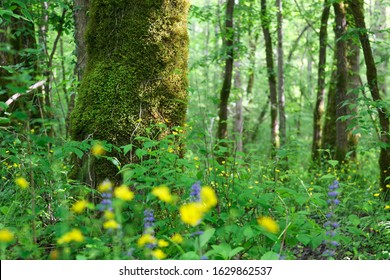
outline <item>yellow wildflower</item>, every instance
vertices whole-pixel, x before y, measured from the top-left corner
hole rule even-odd
[[[80,201],[76,201],[72,206],[72,210],[73,212],[78,214],[83,212],[86,207],[87,207],[88,203],[86,200],[78,200]]]
[[[156,258],[162,260],[160,259],[165,259],[167,255],[160,249],[157,249],[152,251],[152,256]]]
[[[379,197],[381,195],[379,193],[375,193],[374,196],[375,197]]]
[[[195,156],[197,157],[194,157],[194,160],[197,161],[199,160],[199,157]]]
[[[108,220],[114,219],[115,216],[113,212],[109,210],[106,210],[104,213],[104,218]]]
[[[213,207],[217,205],[217,199],[216,195],[214,191],[211,187],[206,186],[201,188],[200,197],[202,202],[204,206],[206,211],[210,210]]]
[[[152,190],[152,194],[156,196],[162,201],[169,203],[173,201],[173,198],[170,192],[170,190],[167,186],[163,185],[158,187],[157,187]]]
[[[95,143],[92,147],[91,151],[92,155],[97,156],[99,156],[104,155],[104,154],[106,151],[103,146],[99,143]]]
[[[146,246],[144,245],[148,244],[155,244],[156,242],[155,237],[154,237],[150,234],[144,234],[138,239],[137,244],[140,247]]]
[[[25,189],[29,187],[29,182],[23,177],[17,177],[15,180],[16,185],[22,189]]]
[[[79,229],[72,229],[70,232],[66,233],[60,238],[58,239],[57,243],[60,244],[69,243],[73,241],[76,242],[82,242],[84,241],[84,237],[82,233]]]
[[[204,208],[202,204],[197,202],[193,202],[181,206],[179,210],[180,211],[181,219],[183,222],[192,226],[195,226],[199,224],[203,216],[204,212]]]
[[[116,229],[120,227],[120,225],[113,219],[111,219],[103,223],[103,228],[108,229]]]
[[[167,247],[169,246],[169,242],[165,241],[167,240],[161,239],[159,239],[157,245],[158,243],[158,247],[164,248],[162,247]]]
[[[49,259],[52,260],[58,260],[59,258],[59,254],[58,250],[52,250],[49,255]]]
[[[263,228],[269,232],[276,234],[279,230],[279,228],[278,224],[270,217],[264,216],[257,219],[258,224],[263,227]]]
[[[389,210],[390,209],[390,205],[386,205],[384,208],[385,210]]]
[[[176,233],[170,238],[171,240],[172,241],[176,243],[179,244],[183,242],[183,238],[180,234]]]
[[[7,243],[13,241],[14,237],[14,235],[10,230],[6,229],[1,229],[0,232],[0,242],[5,243]]]
[[[114,196],[118,198],[125,201],[129,201],[133,199],[134,198],[134,194],[126,185],[122,185],[118,187],[114,190]]]
[[[98,187],[99,192],[107,192],[111,190],[113,185],[109,180],[104,180]]]

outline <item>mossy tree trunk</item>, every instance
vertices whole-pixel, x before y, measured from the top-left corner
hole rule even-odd
[[[71,135],[73,139],[80,141],[91,138],[107,142],[119,146],[130,144],[138,145],[135,138],[141,136],[161,137],[167,134],[172,127],[184,125],[187,105],[187,55],[188,39],[187,28],[188,0],[108,0],[102,1],[92,0],[90,4],[90,8],[86,39],[88,60],[74,110],[71,116]],[[118,170],[113,164],[103,159],[95,160],[86,156],[82,161],[76,162],[72,176],[84,181],[92,186],[107,178],[118,182],[119,178],[115,176]],[[132,152],[125,156],[112,152],[108,156],[116,156],[122,164],[131,163],[136,159]],[[162,131],[157,126],[153,129],[154,124],[166,124],[167,130]],[[152,127],[151,133],[146,132]]]

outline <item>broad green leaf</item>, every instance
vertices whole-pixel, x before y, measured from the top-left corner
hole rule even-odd
[[[229,255],[229,259],[230,259],[243,250],[245,249],[242,247],[237,247],[235,248],[234,249],[230,251]]]
[[[210,229],[205,230],[203,234],[199,236],[200,242],[200,247],[202,248],[211,238],[214,234],[215,233],[215,229],[214,228],[210,228]]]
[[[309,244],[312,238],[310,235],[306,234],[298,234],[296,237],[298,241],[302,243],[302,244],[306,246],[307,245]]]
[[[266,253],[261,257],[261,260],[279,260],[279,254],[276,253],[272,251],[270,251]]]

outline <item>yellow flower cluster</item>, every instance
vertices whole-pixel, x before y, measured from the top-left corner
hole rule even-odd
[[[73,204],[71,209],[74,213],[78,214],[82,213],[87,206],[88,205],[88,201],[84,200],[80,200],[78,201],[77,201]]]
[[[96,143],[92,146],[91,151],[92,155],[96,156],[100,156],[105,154],[106,151],[103,146],[99,143]]]
[[[152,194],[162,201],[167,203],[171,203],[173,200],[173,198],[170,192],[170,190],[167,186],[163,185],[158,187],[157,187],[152,190]]]
[[[114,219],[110,219],[106,221],[103,224],[103,228],[108,229],[116,229],[120,227],[120,226]]]
[[[183,242],[183,238],[180,234],[176,233],[170,238],[171,241],[176,243],[179,244]]]
[[[17,177],[15,180],[15,184],[22,189],[25,189],[29,187],[29,182],[23,177]]]
[[[61,237],[57,240],[57,243],[61,245],[61,244],[68,243],[73,242],[71,241],[78,242],[82,242],[84,241],[84,237],[82,233],[79,229],[72,229],[71,231],[66,233]]]
[[[134,199],[134,194],[127,186],[123,184],[124,185],[118,186],[120,187],[115,188],[114,193],[115,197],[124,201],[132,201],[130,200]]]
[[[166,258],[166,254],[160,249],[156,249],[152,251],[152,256],[156,258],[157,259],[164,259]]]
[[[216,195],[214,191],[211,187],[206,186],[201,188],[200,195],[200,202],[192,202],[181,206],[179,210],[180,212],[181,219],[183,222],[192,226],[197,226],[200,222],[205,214],[212,208],[217,205],[217,199]]]
[[[98,191],[104,193],[102,192],[107,192],[111,190],[113,186],[113,184],[108,180],[104,180],[98,187]]]
[[[3,243],[8,243],[13,241],[14,237],[14,235],[10,230],[6,229],[1,229],[0,232],[0,242]]]
[[[142,247],[148,244],[156,244],[156,240],[155,237],[150,234],[144,234],[138,239],[137,244],[140,247]]]
[[[279,227],[277,223],[275,222],[273,218],[266,216],[262,216],[257,219],[258,224],[264,228],[267,231],[275,234],[279,232]]]

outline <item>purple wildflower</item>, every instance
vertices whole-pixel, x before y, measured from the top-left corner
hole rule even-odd
[[[331,197],[336,197],[339,193],[336,191],[330,191],[332,192],[328,192],[328,196]]]
[[[340,244],[336,241],[331,241],[330,244],[334,246],[338,246]]]
[[[190,192],[191,201],[195,202],[199,202],[200,200],[200,194],[201,188],[200,181],[199,181],[195,183],[194,183],[191,188],[191,194]]]
[[[198,231],[193,233],[192,232],[191,237],[198,236],[202,235],[204,232],[205,231]]]
[[[336,180],[333,182],[334,183],[329,186],[329,190],[334,190],[339,188],[339,182]]]
[[[144,212],[144,233],[154,233],[154,228],[153,230],[154,225],[154,221],[155,221],[153,210],[149,209],[146,209]]]

